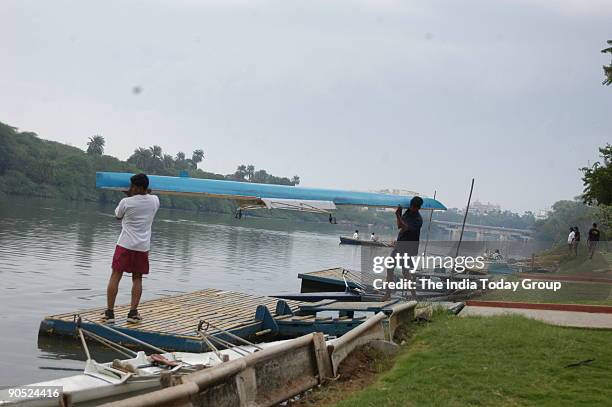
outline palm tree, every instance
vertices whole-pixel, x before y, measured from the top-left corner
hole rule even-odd
[[[185,161],[185,158],[186,156],[184,152],[178,152],[176,155],[176,160],[179,161]]]
[[[235,177],[236,178],[240,180],[244,180],[246,173],[246,166],[244,165],[239,165],[234,175]]]
[[[204,158],[204,153],[202,149],[197,149],[195,150],[194,150],[192,155],[191,162],[193,166],[193,169],[197,169],[197,167],[198,163],[202,162]]]
[[[251,164],[246,167],[246,175],[249,181],[252,181],[255,170],[255,166]]]
[[[163,166],[167,169],[170,169],[174,167],[174,159],[171,155],[167,154],[163,154],[162,159]]]
[[[291,181],[292,185],[299,185],[300,181],[300,177],[296,175],[292,177]]]
[[[133,151],[135,152],[126,160],[133,164],[138,168],[142,170],[146,171],[150,168],[150,164],[152,159],[152,153],[150,149],[142,148],[144,147],[140,147]]]
[[[152,157],[156,159],[160,159],[161,161],[162,155],[162,149],[160,146],[156,145],[153,146],[149,148],[151,153]]]
[[[90,137],[87,143],[88,148],[87,149],[87,155],[96,155],[101,156],[104,152],[105,140],[103,136],[99,135],[95,135]]]

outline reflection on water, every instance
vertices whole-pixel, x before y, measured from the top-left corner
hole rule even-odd
[[[105,305],[105,289],[114,248],[121,224],[111,215],[114,208],[91,204],[12,198],[0,201],[0,329],[3,334],[0,340],[0,386],[27,383],[68,375],[82,368],[83,353],[75,342],[43,339],[39,342],[37,336],[39,323],[45,315]],[[338,246],[338,234],[345,233],[339,225],[294,223],[278,220],[250,218],[237,220],[230,216],[199,214],[192,212],[161,210],[154,225],[151,259],[151,274],[146,277],[144,299],[170,293],[186,292],[210,287],[259,294],[299,291],[298,273],[339,266],[354,268],[359,266],[359,247]],[[129,282],[126,278],[121,287],[118,302],[129,302]],[[112,356],[96,347],[93,355],[102,362]]]

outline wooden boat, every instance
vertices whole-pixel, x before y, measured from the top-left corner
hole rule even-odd
[[[377,241],[367,240],[355,239],[351,237],[340,236],[340,244],[357,245],[367,246],[382,247],[393,247],[393,243],[388,241]]]

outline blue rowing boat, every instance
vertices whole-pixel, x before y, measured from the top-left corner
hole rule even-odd
[[[154,193],[160,193],[186,195],[202,195],[210,197],[233,199],[246,202],[250,205],[278,209],[290,209],[307,211],[311,209],[318,211],[334,210],[336,205],[345,205],[383,207],[408,207],[413,196],[405,196],[368,192],[315,188],[221,180],[204,179],[187,177],[177,177],[149,175],[150,187]],[[96,176],[96,188],[125,191],[130,187],[130,178],[133,174],[128,173],[98,172]],[[422,209],[431,210],[446,210],[447,208],[438,200],[424,197]]]

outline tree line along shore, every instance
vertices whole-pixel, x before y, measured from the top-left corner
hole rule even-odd
[[[205,161],[204,149],[195,149],[190,156],[181,151],[173,155],[165,153],[161,146],[137,147],[126,161],[104,154],[105,139],[98,135],[84,139],[88,146],[85,150],[61,143],[42,139],[36,133],[21,131],[0,121],[0,195],[15,195],[105,203],[115,203],[122,197],[120,193],[95,189],[95,172],[100,171],[143,173],[174,176],[186,171],[190,177],[288,185],[300,184],[300,177],[296,175],[290,177],[276,176],[254,166],[242,164],[231,174],[220,174],[203,170],[199,165]],[[558,243],[563,241],[569,226],[582,226],[584,231],[595,219],[608,226],[610,219],[610,188],[605,186],[611,170],[612,146],[599,149],[605,164],[597,163],[591,167],[581,169],[584,175],[585,195],[577,199],[555,202],[546,218],[538,219],[530,211],[520,214],[505,210],[491,211],[485,214],[469,213],[467,223],[522,229],[535,229],[537,239]],[[231,200],[200,197],[165,196],[160,196],[162,208],[233,214],[237,205]],[[362,225],[392,233],[394,224],[393,217],[386,212],[370,208],[340,208],[337,213],[338,222],[348,225]],[[256,211],[251,216],[273,217],[302,221],[327,222],[321,215],[275,210],[273,216],[267,211]],[[447,211],[436,212],[433,219],[460,222],[464,218],[460,210],[452,208]],[[437,234],[436,226],[432,225],[433,236]]]

